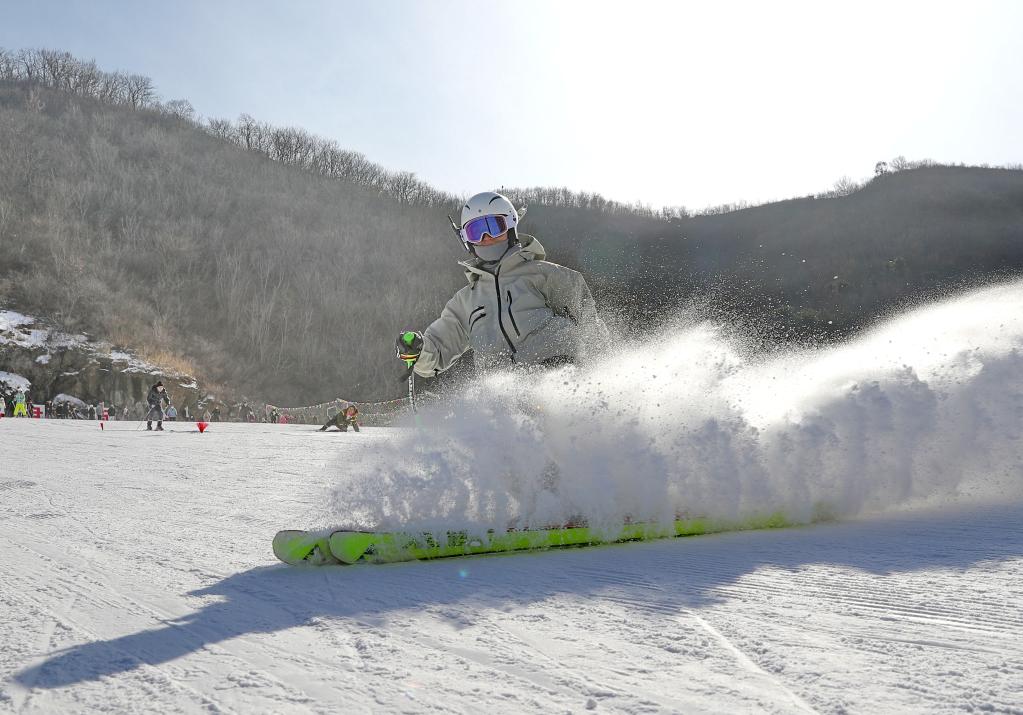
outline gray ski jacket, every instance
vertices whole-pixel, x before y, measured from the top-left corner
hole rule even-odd
[[[468,282],[447,303],[440,316],[423,333],[424,347],[414,367],[416,374],[427,378],[447,369],[471,347],[476,367],[485,369],[516,364],[536,364],[552,358],[567,358],[573,361],[608,342],[608,330],[597,313],[592,295],[580,272],[545,260],[545,250],[533,236],[520,235],[521,245],[503,258],[495,268],[485,270],[478,259],[462,262]]]

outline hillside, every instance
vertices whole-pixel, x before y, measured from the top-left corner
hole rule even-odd
[[[350,184],[328,181],[268,161],[203,133],[185,121],[154,112],[140,112],[46,91],[41,110],[28,109],[24,87],[0,87],[0,237],[2,301],[30,313],[52,317],[62,329],[102,335],[116,344],[140,348],[149,360],[183,364],[184,370],[281,403],[341,394],[383,395],[393,381],[387,363],[394,334],[405,325],[422,323],[459,280],[450,267],[460,248],[441,229],[430,231],[423,213]]]
[[[696,215],[660,222],[637,216],[604,216],[582,209],[535,207],[529,216],[546,242],[605,287],[605,302],[617,305],[634,321],[649,322],[651,314],[672,313],[671,308],[697,297],[703,308],[775,338],[837,337],[857,331],[893,308],[953,287],[1013,274],[1023,266],[1023,171],[971,167],[929,166],[880,176],[849,195],[799,198],[716,215]]]
[[[341,395],[362,401],[398,397],[400,368],[390,360],[393,337],[400,328],[425,326],[463,279],[454,263],[464,255],[446,223],[447,206],[411,204],[358,181],[328,178],[274,160],[205,131],[193,121],[160,111],[122,106],[9,80],[0,85],[0,305],[48,318],[61,330],[91,334],[226,390],[281,404],[314,403]],[[614,211],[569,192],[509,191],[533,199],[524,229],[540,238],[552,259],[588,273],[604,310],[624,333],[641,332],[671,316],[686,302],[771,339],[822,337],[851,333],[893,306],[959,283],[1003,275],[1023,265],[1023,170],[932,166],[880,176],[852,195],[791,200],[723,214],[665,218],[648,211]]]

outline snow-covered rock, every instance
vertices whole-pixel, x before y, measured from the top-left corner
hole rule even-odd
[[[199,385],[194,378],[153,364],[124,349],[90,339],[88,335],[66,333],[46,324],[44,320],[12,310],[2,309],[0,313],[0,367],[24,382],[45,387],[43,398],[54,392],[75,396],[89,402],[105,401],[120,405],[143,402],[151,384],[158,379],[174,380],[178,386],[171,395],[177,405],[196,404],[200,397]]]
[[[20,375],[4,371],[0,371],[0,385],[4,385],[11,390],[26,390],[30,389],[31,384],[28,379]]]

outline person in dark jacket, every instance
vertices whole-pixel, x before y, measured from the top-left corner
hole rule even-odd
[[[349,404],[346,408],[340,411],[323,425],[319,431],[326,431],[329,427],[334,426],[343,432],[347,432],[349,426],[351,426],[355,432],[359,432],[360,428],[358,422],[358,410],[355,405]]]
[[[162,381],[159,381],[151,387],[147,396],[147,402],[149,406],[149,410],[147,416],[147,430],[153,430],[152,421],[157,421],[156,431],[163,431],[162,422],[164,418],[163,406],[165,402],[170,405],[170,399],[163,385]]]

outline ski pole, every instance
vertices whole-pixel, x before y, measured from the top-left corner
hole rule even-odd
[[[408,374],[408,389],[410,408],[413,414],[416,414],[415,391],[415,373],[413,368],[410,368]]]

